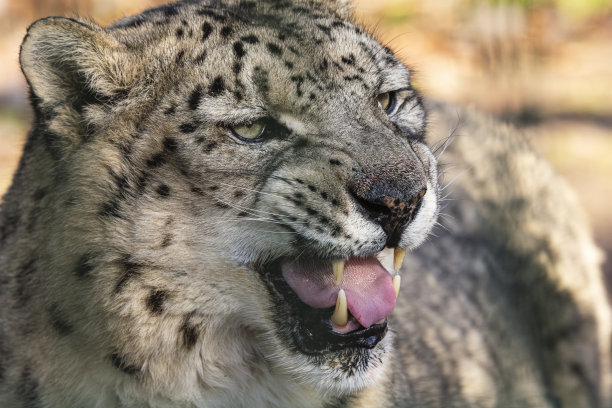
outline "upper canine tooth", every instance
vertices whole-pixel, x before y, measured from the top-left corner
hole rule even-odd
[[[348,320],[348,309],[346,296],[344,290],[341,289],[338,293],[335,310],[331,318],[331,320],[335,325],[339,327],[343,327],[347,324]]]
[[[379,261],[383,266],[389,273],[393,274],[393,256],[394,250],[395,249],[386,247],[386,248],[377,254],[376,256]]]
[[[337,259],[332,261],[333,272],[334,274],[334,279],[335,285],[339,285],[341,283],[343,275],[346,260],[342,259]]]
[[[396,298],[397,298],[399,293],[401,282],[401,276],[399,275],[395,275],[393,278],[392,283],[396,294]]]
[[[406,249],[400,248],[395,248],[394,253],[394,271],[397,272],[401,268],[406,253]]]

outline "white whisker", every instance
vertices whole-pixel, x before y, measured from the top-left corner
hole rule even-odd
[[[440,191],[444,191],[445,190],[453,184],[458,178],[462,176],[467,172],[473,168],[471,167],[466,169],[465,169],[458,174],[448,183],[442,187],[441,186]]]

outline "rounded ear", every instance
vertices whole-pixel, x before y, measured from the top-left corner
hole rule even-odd
[[[67,105],[79,111],[90,102],[103,102],[126,90],[129,85],[129,79],[122,76],[120,68],[125,57],[122,45],[106,33],[98,25],[61,17],[51,17],[36,21],[29,27],[21,47],[20,62],[22,70],[31,88],[32,98],[36,100],[36,105],[55,107],[59,105]]]

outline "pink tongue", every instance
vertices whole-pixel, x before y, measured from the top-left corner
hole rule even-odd
[[[343,279],[339,286],[335,285],[333,277],[331,262],[305,261],[298,262],[292,261],[284,263],[281,268],[284,279],[303,302],[314,308],[327,308],[335,305],[338,291],[344,288],[350,313],[356,318],[363,327],[368,328],[374,323],[387,317],[394,309],[396,298],[391,276],[374,256],[367,258],[350,258],[346,263]]]

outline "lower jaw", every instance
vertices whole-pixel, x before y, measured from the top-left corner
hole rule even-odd
[[[374,348],[385,336],[387,332],[387,321],[382,323],[373,325],[366,329],[362,327],[349,333],[342,334],[331,330],[314,332],[306,329],[294,334],[294,340],[299,350],[306,354],[316,355],[353,348],[370,349]]]
[[[310,355],[319,355],[331,352],[352,349],[372,349],[384,338],[387,332],[387,324],[386,320],[378,322],[367,328],[362,327],[352,316],[347,325],[342,328],[334,327],[330,319],[335,308],[318,309],[313,308],[300,301],[282,277],[278,265],[271,265],[260,270],[260,274],[267,284],[269,290],[277,305],[283,312],[278,324],[284,326],[285,331],[289,327],[295,346],[300,352]]]

